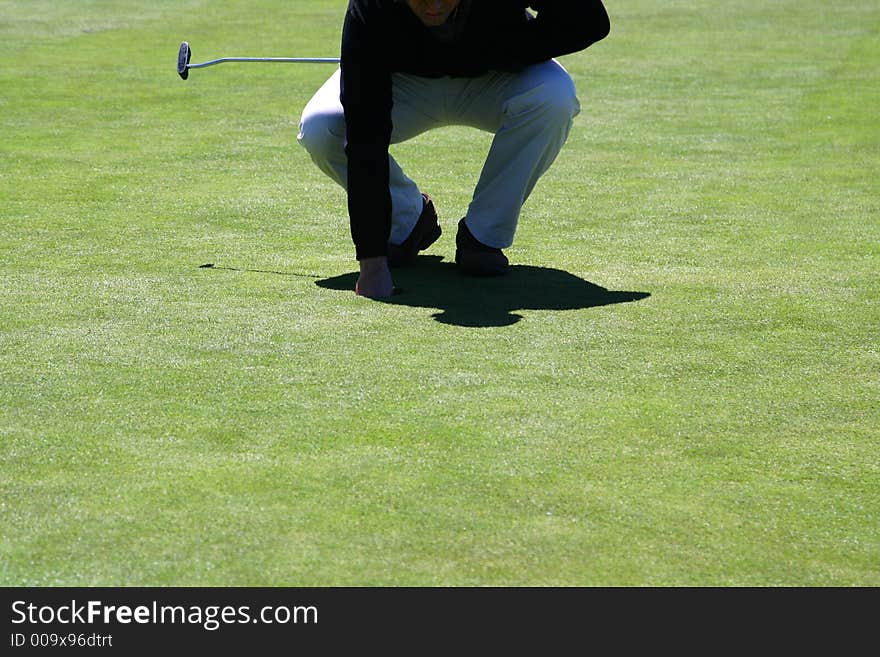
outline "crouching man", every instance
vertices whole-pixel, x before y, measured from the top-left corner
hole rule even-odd
[[[467,125],[495,134],[465,216],[457,223],[455,261],[463,274],[481,276],[506,274],[510,263],[502,250],[512,245],[522,205],[561,150],[580,107],[571,77],[553,58],[585,49],[609,34],[609,20],[601,0],[350,0],[342,28],[341,66],[304,108],[298,139],[318,167],[346,190],[351,233],[360,267],[355,293],[374,299],[393,294],[392,268],[409,264],[442,235],[432,198],[405,174],[389,152],[389,145],[408,140],[430,129],[450,125]]]

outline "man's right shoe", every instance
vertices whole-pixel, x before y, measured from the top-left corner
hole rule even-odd
[[[413,264],[419,252],[428,248],[441,236],[442,232],[433,202],[429,195],[422,193],[423,201],[423,208],[414,228],[405,241],[398,245],[389,243],[387,256],[389,267],[397,267]]]
[[[509,269],[509,260],[500,249],[488,246],[478,241],[469,230],[463,217],[458,224],[458,231],[456,237],[456,247],[455,261],[461,271],[466,274],[474,276],[496,276],[506,274]]]

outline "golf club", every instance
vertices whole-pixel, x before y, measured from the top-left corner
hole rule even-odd
[[[339,58],[298,58],[276,57],[225,57],[195,64],[190,64],[191,54],[191,49],[188,42],[184,41],[180,45],[177,62],[177,71],[181,78],[187,80],[190,69],[201,68],[228,62],[270,62],[293,63],[339,63]]]

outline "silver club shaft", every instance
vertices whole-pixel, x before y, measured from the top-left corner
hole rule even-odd
[[[302,58],[268,57],[264,58],[254,57],[225,57],[195,64],[187,64],[186,68],[193,69],[206,67],[222,63],[231,62],[268,62],[291,63],[339,63],[339,58]]]

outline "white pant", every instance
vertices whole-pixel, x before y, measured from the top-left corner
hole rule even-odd
[[[393,74],[392,144],[408,140],[432,128],[451,125],[465,125],[488,131],[495,135],[466,215],[467,227],[480,242],[496,248],[506,248],[512,244],[521,208],[540,177],[554,161],[566,140],[574,118],[580,110],[573,82],[562,66],[554,60],[529,67],[518,73],[491,72],[478,78],[428,78],[405,74]],[[345,121],[340,98],[340,73],[338,69],[317,92],[303,110],[298,140],[321,170],[346,189]],[[411,232],[422,209],[420,189],[404,173],[392,157],[390,161],[390,190],[392,202],[392,226],[389,241],[396,244],[403,242]]]

